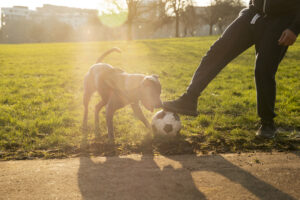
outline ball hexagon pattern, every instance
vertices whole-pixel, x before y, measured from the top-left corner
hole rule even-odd
[[[153,133],[159,135],[163,135],[176,136],[180,132],[182,125],[181,127],[181,122],[179,117],[176,113],[168,112],[163,110],[159,110],[153,117],[152,122],[152,127]]]

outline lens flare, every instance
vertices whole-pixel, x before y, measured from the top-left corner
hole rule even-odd
[[[102,13],[99,17],[99,18],[102,24],[109,27],[113,28],[114,27],[118,27],[122,25],[126,22],[128,14],[128,12],[124,11],[123,11],[119,13],[108,13],[110,14]]]
[[[104,0],[101,4],[99,8],[99,18],[102,24],[104,25],[112,28],[122,26],[126,21],[128,16],[128,12],[127,5],[125,0],[114,0],[116,1],[108,0]]]

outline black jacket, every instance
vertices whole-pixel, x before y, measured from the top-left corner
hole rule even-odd
[[[269,16],[276,16],[289,15],[293,15],[295,19],[294,18],[294,22],[290,25],[289,29],[292,30],[297,36],[300,32],[300,0],[250,0],[250,5],[255,7],[260,13]]]

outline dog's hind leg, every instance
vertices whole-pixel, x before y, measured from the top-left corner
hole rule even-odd
[[[84,113],[83,119],[83,123],[82,127],[84,131],[85,130],[87,129],[88,111],[88,106],[90,98],[91,98],[92,92],[88,91],[85,91],[83,97]]]
[[[84,109],[83,122],[82,127],[84,131],[87,129],[88,113],[88,107],[90,99],[95,90],[94,89],[90,82],[92,81],[90,79],[87,75],[84,80],[84,88],[83,101]]]
[[[100,111],[103,107],[104,106],[108,103],[106,102],[108,101],[102,100],[95,106],[95,129],[96,133],[99,133],[100,130],[99,125],[99,113]]]
[[[106,120],[108,132],[108,137],[111,142],[114,142],[114,135],[113,122],[113,118],[115,111],[116,111],[121,108],[125,106],[124,105],[120,100],[115,94],[112,94],[110,99],[109,99],[108,103],[106,107]]]
[[[94,115],[95,123],[95,133],[98,134],[100,133],[99,122],[99,113],[102,108],[106,105],[110,98],[111,92],[109,89],[107,89],[106,85],[102,82],[100,77],[98,77],[96,82],[97,90],[97,91],[101,97],[101,101],[95,106],[95,117]]]

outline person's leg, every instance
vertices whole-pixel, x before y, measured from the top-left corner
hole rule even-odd
[[[186,93],[181,97],[174,101],[164,102],[163,105],[164,109],[177,113],[195,116],[197,115],[197,101],[198,97],[212,79],[231,61],[244,51],[254,44],[253,31],[250,22],[253,17],[254,17],[255,13],[252,9],[246,9],[241,12],[239,17],[228,27],[220,38],[212,45],[210,49],[207,53],[203,58],[198,68],[195,73],[189,86]]]
[[[274,138],[276,130],[274,124],[273,119],[276,115],[274,111],[276,95],[276,86],[275,75],[277,71],[278,67],[286,52],[288,47],[279,45],[278,41],[283,31],[290,25],[290,20],[287,16],[275,19],[269,18],[265,18],[258,24],[257,31],[262,33],[258,38],[256,42],[256,58],[255,75],[257,95],[257,106],[258,114],[261,119],[262,125],[257,134],[266,138]]]

